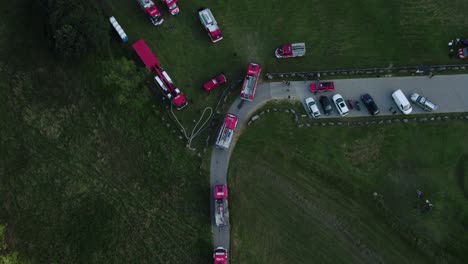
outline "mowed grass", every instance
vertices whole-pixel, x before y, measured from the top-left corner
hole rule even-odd
[[[397,124],[367,127],[314,127],[297,130],[288,115],[270,114],[248,128],[240,138],[233,153],[229,170],[230,201],[232,232],[232,263],[422,263],[426,262],[443,263],[463,263],[468,246],[468,209],[466,187],[468,140],[468,123],[461,121],[440,122],[417,124]],[[417,198],[416,189],[424,191],[424,197],[435,205],[431,212],[422,213],[424,200]]]

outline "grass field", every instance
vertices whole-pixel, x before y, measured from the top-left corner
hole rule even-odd
[[[461,121],[401,125],[395,124],[371,128],[363,127],[315,127],[304,129],[296,129],[289,117],[270,114],[244,132],[237,144],[231,160],[229,174],[232,233],[232,263],[462,263],[467,249],[468,211],[466,191],[466,183],[468,143],[468,123]],[[424,201],[416,197],[417,188],[435,205],[431,212],[422,213]],[[377,198],[372,197],[374,192],[378,193]]]

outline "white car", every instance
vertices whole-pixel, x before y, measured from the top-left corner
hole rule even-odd
[[[343,98],[340,94],[336,94],[334,95],[333,95],[332,99],[335,104],[336,107],[341,116],[346,116],[349,112],[349,110]]]
[[[320,117],[320,112],[316,102],[315,101],[312,97],[309,97],[305,99],[305,103],[307,107],[308,110],[313,117],[316,118]]]

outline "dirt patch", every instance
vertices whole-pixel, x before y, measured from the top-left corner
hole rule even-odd
[[[246,36],[247,52],[248,50],[247,56],[248,60],[252,62],[258,62],[259,60],[259,58],[257,50],[259,39],[260,39],[258,31],[254,33],[248,33]]]
[[[381,130],[378,130],[374,133],[370,133],[367,137],[355,140],[350,144],[344,144],[344,152],[345,158],[349,160],[353,165],[362,167],[363,166],[370,170],[375,162],[370,162],[373,161],[378,160],[380,153],[381,146],[384,139],[384,136]]]

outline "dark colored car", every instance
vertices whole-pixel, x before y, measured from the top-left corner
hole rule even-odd
[[[333,113],[334,112],[333,107],[328,97],[326,96],[320,96],[319,100],[322,107],[325,115],[329,115]]]
[[[371,115],[376,115],[380,113],[380,111],[378,107],[372,97],[368,94],[365,94],[361,96],[361,99],[367,109]]]

